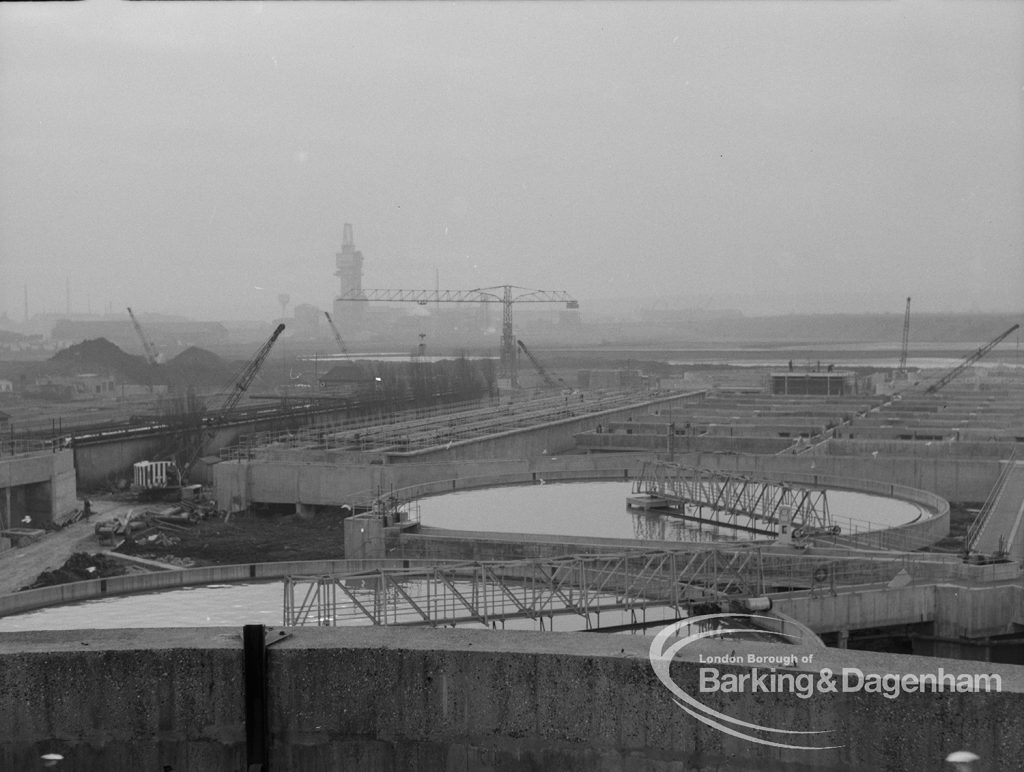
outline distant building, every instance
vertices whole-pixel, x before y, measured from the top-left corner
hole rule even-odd
[[[856,378],[854,373],[845,371],[830,371],[802,372],[790,371],[770,373],[770,393],[777,395],[816,395],[827,396],[846,395],[855,393],[856,385]]]
[[[322,327],[321,322],[324,318],[323,312],[318,308],[310,304],[299,304],[294,309],[294,317],[295,333],[298,337],[307,338],[318,338]]]
[[[336,253],[336,275],[340,281],[339,296],[361,299],[357,301],[345,301],[335,300],[333,307],[333,315],[341,324],[359,327],[367,306],[362,286],[363,254],[355,249],[352,225],[345,222],[343,232],[342,252]]]
[[[319,385],[322,390],[338,396],[354,396],[366,390],[372,381],[364,372],[361,367],[352,362],[346,362],[335,365],[327,372],[319,377]]]
[[[68,376],[52,376],[36,379],[34,386],[29,390],[29,394],[33,394],[41,398],[57,401],[71,401],[109,398],[114,399],[119,395],[116,381],[112,376],[95,374],[81,374]]]

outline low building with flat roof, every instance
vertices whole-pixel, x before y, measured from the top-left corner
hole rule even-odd
[[[856,387],[856,376],[852,371],[789,371],[771,373],[769,379],[769,392],[776,395],[813,395],[832,396],[854,394]]]

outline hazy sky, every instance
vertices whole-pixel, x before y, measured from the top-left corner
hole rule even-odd
[[[1001,0],[789,2],[468,2],[140,3],[89,0],[79,3],[0,3],[0,311],[21,320],[27,284],[30,311],[64,311],[69,278],[72,310],[185,313],[206,320],[279,316],[278,293],[327,309],[338,289],[334,260],[347,221],[365,258],[364,287],[462,289],[503,284],[567,291],[582,300],[620,295],[700,306],[744,301],[755,311],[901,311],[908,294],[918,310],[1024,310],[1024,3]]]

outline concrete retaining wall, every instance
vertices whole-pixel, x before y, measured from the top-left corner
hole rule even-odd
[[[16,526],[22,517],[27,515],[33,518],[32,527],[40,527],[52,522],[60,522],[76,508],[76,482],[72,451],[60,450],[4,457],[0,457],[0,522]]]
[[[308,772],[418,770],[617,770],[749,772],[882,770],[912,772],[940,769],[947,753],[967,747],[982,756],[987,771],[1016,770],[1024,752],[1024,667],[998,666],[1002,692],[966,694],[906,694],[895,700],[867,693],[816,694],[805,700],[791,694],[700,694],[698,653],[672,665],[672,679],[711,708],[759,725],[820,732],[836,750],[802,751],[756,745],[702,724],[677,707],[647,661],[649,640],[628,636],[452,630],[302,628],[285,637],[269,630],[265,664],[269,769]],[[9,634],[0,639],[0,688],[10,707],[0,713],[0,768],[36,769],[42,752],[62,753],[64,770],[207,772],[244,769],[247,762],[244,655],[238,628],[196,630],[136,630]],[[868,673],[966,672],[965,662],[821,649],[806,670],[856,668]],[[738,643],[733,653],[778,654],[783,647]],[[745,667],[719,666],[721,672],[750,672]]]
[[[79,485],[85,489],[104,488],[120,480],[132,481],[132,464],[138,461],[152,459],[159,454],[168,454],[181,441],[175,439],[177,431],[162,431],[141,434],[135,431],[111,432],[109,437],[102,440],[91,439],[77,442],[74,446],[75,460]],[[205,442],[205,453],[215,455],[226,446],[236,443],[243,436],[261,432],[293,431],[303,426],[310,426],[333,421],[345,415],[345,409],[321,410],[314,413],[299,411],[269,419],[220,425]],[[197,465],[192,471],[192,478],[205,484],[212,482],[212,478],[206,479],[207,470],[201,465]]]

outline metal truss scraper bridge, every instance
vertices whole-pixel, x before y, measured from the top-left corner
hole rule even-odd
[[[830,515],[825,490],[778,481],[755,479],[750,476],[716,470],[682,466],[664,462],[650,462],[645,464],[640,477],[634,484],[634,496],[629,499],[631,506],[641,501],[637,496],[645,497],[643,504],[646,508],[674,510],[679,516],[709,524],[771,536],[779,536],[783,527],[791,525],[795,538],[816,533],[838,533]]]
[[[622,611],[638,620],[654,608],[679,616],[695,603],[740,601],[788,591],[833,592],[838,586],[885,583],[904,572],[921,581],[934,581],[956,570],[954,556],[904,555],[898,557],[861,555],[826,557],[762,548],[700,548],[650,551],[639,550],[523,560],[462,562],[388,568],[312,576],[292,575],[284,581],[284,626],[402,625],[407,626],[446,626],[469,623],[496,626],[513,619],[532,619],[543,629],[558,615],[581,616],[586,630],[600,625],[601,612]]]

